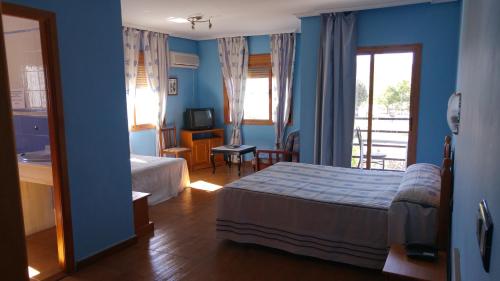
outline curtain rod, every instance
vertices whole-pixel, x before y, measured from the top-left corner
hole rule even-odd
[[[162,31],[157,30],[145,29],[145,27],[139,27],[131,25],[122,25],[122,27],[127,28],[132,28],[140,31],[144,31],[160,33],[166,35],[170,36],[170,34],[168,33],[166,33]]]
[[[394,0],[389,2],[381,3],[372,3],[363,5],[355,6],[348,6],[336,8],[328,8],[293,14],[298,17],[298,18],[316,16],[323,14],[330,13],[344,12],[353,11],[358,11],[375,9],[395,7],[401,6],[405,6],[417,4],[422,4],[426,3],[433,4],[439,4],[458,1],[456,0],[406,0],[402,1]]]

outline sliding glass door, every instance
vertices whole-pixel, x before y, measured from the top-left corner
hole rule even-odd
[[[418,105],[421,45],[405,45],[384,47],[360,48],[357,55],[356,100],[352,163],[352,167],[362,167],[367,169],[404,170],[408,164],[415,163],[416,151],[416,142],[418,118]]]

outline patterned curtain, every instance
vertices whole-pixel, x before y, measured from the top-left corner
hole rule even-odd
[[[248,49],[246,37],[234,37],[232,38],[222,38],[218,39],[218,46],[220,63],[228,97],[230,114],[232,125],[231,144],[242,144],[241,131],[241,124],[243,117],[245,87],[248,69]]]
[[[293,76],[295,56],[295,45],[296,43],[295,34],[291,33],[285,34],[273,34],[271,37],[271,55],[273,79],[273,118],[275,130],[275,143],[277,149],[282,149],[285,129],[289,120],[292,95]]]
[[[143,36],[143,43],[145,66],[150,87],[153,92],[158,95],[158,111],[156,139],[156,155],[160,157],[160,129],[165,123],[167,99],[168,79],[168,44],[167,35],[159,33],[147,31],[143,31],[142,38]]]
[[[126,81],[127,107],[127,112],[129,125],[129,129],[133,124],[133,118],[134,110],[133,108],[135,100],[136,78],[137,76],[138,62],[140,43],[140,31],[136,29],[124,27],[122,30],[124,51],[125,83]]]
[[[347,167],[351,166],[352,147],[355,107],[356,63],[356,48],[357,44],[356,19],[354,13],[337,13],[333,14],[323,14],[321,18],[321,31],[317,80],[314,160],[315,164]]]

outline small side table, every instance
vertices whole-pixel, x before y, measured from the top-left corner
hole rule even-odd
[[[150,233],[154,231],[154,223],[149,220],[149,213],[147,197],[151,195],[148,193],[132,191],[132,192],[134,219],[135,235],[140,236]]]
[[[230,160],[231,162],[230,156],[235,155],[238,157],[238,176],[242,175],[241,174],[241,164],[243,159],[242,155],[249,153],[253,153],[254,159],[256,156],[256,146],[246,145],[242,145],[236,148],[232,148],[229,146],[221,146],[212,148],[211,151],[210,158],[212,166],[212,171],[214,175],[216,167],[215,164],[215,154],[224,154],[224,159],[226,160],[226,164],[230,165]],[[254,171],[257,169],[254,162],[253,167]]]
[[[432,261],[418,260],[407,257],[405,247],[402,245],[392,245],[383,269],[383,273],[387,276],[387,280],[393,281],[394,280],[408,280],[443,281],[447,280],[447,254],[443,251],[439,251],[437,261]]]

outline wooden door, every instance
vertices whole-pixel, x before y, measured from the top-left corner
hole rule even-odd
[[[2,276],[2,280],[28,280],[28,266],[24,227],[23,223],[21,199],[17,161],[15,146],[9,85],[8,80],[8,72],[7,68],[3,27],[1,18],[2,14],[2,5],[0,0],[0,156],[0,175],[2,188],[0,188],[0,219],[2,222],[2,229],[0,232],[0,271]]]
[[[193,162],[193,166],[208,166],[210,163],[209,156],[210,146],[209,139],[202,139],[198,140],[194,140],[193,143],[193,152],[192,150],[193,156],[192,154]]]
[[[62,95],[62,88],[60,75],[56,19],[56,13],[8,3],[0,3],[3,14],[26,19],[38,21],[40,32],[41,48],[45,77],[48,123],[53,176],[54,204],[57,238],[58,258],[61,268],[68,272],[75,271],[75,264],[73,246],[70,199],[66,156],[66,152]],[[0,162],[4,161],[10,161],[10,152],[14,154],[16,172],[8,175],[15,175],[18,183],[17,158],[14,147],[11,148],[3,143],[13,141],[4,132],[10,130],[13,134],[9,86],[7,82],[1,83],[0,104],[0,155],[2,155]],[[5,63],[5,47],[2,35],[2,40],[0,53],[1,59],[0,80],[7,79],[2,77],[7,73]],[[12,149],[9,153],[5,153],[3,149]],[[2,168],[4,163],[0,163]],[[1,172],[5,172],[5,168]]]
[[[370,169],[395,170],[405,170],[407,166],[416,163],[416,149],[420,76],[421,54],[422,46],[418,44],[410,45],[371,47],[363,47],[358,49],[356,72],[355,136],[353,143],[352,166]]]

